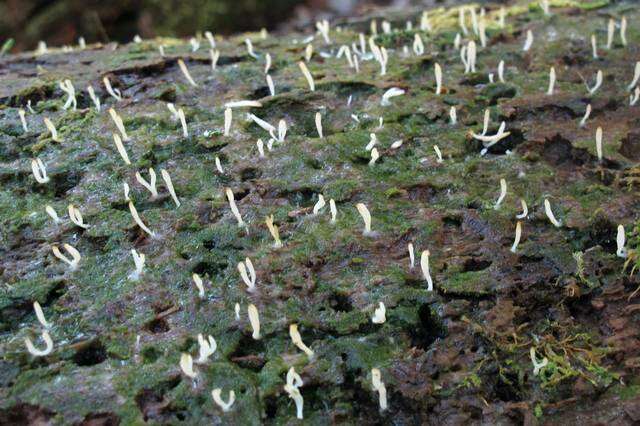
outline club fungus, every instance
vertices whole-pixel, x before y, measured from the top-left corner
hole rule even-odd
[[[617,234],[616,238],[617,248],[616,255],[621,258],[626,258],[627,256],[627,251],[625,247],[625,231],[624,226],[620,224],[617,228]]]
[[[410,262],[410,269],[413,269],[415,265],[415,260],[414,247],[412,243],[408,243],[408,246],[407,246],[409,254]]]
[[[436,154],[437,159],[437,163],[442,163],[443,161],[443,159],[441,151],[438,146],[439,145],[434,145],[433,147]]]
[[[200,46],[200,42],[194,37],[192,37],[189,41],[192,47],[192,53],[198,52],[196,51],[199,50]]]
[[[31,166],[34,177],[39,184],[44,184],[50,181],[50,179],[47,175],[45,166],[42,161],[38,158],[31,160]]]
[[[146,259],[146,256],[142,253],[137,252],[135,249],[132,249],[131,252],[135,266],[135,270],[129,275],[129,279],[133,281],[137,281],[140,277],[142,275]]]
[[[64,105],[63,104],[63,109],[66,110],[73,105],[73,110],[77,110],[77,103],[75,89],[73,85],[69,79],[59,82],[60,89],[64,91],[68,96],[66,101]]]
[[[627,27],[627,20],[625,16],[624,15],[621,19],[620,26],[620,34],[622,45],[626,47],[627,45],[626,31]]]
[[[550,15],[550,7],[549,0],[541,0],[539,3],[540,6],[543,11],[544,14],[548,16]]]
[[[44,116],[43,122],[44,120],[44,123],[51,135],[52,140],[59,143],[62,142],[58,135],[56,127],[54,125],[49,118],[45,117]]]
[[[596,143],[596,149],[598,161],[602,162],[603,156],[603,149],[602,144],[603,132],[601,127],[598,127],[596,131],[596,138],[595,136]]]
[[[83,218],[81,213],[79,209],[76,208],[73,204],[69,204],[68,209],[68,213],[70,218],[73,223],[79,227],[86,229],[89,227],[88,225],[83,222]]]
[[[521,214],[516,215],[516,218],[519,219],[523,219],[527,217],[528,215],[528,207],[525,200],[524,199],[520,199],[522,210],[523,210]]]
[[[612,48],[615,31],[615,20],[611,17],[608,22],[607,31],[607,42],[606,46],[607,50]]]
[[[183,133],[183,137],[186,138],[189,136],[186,122],[186,118],[184,112],[182,108],[181,108],[177,111],[177,115],[180,121],[182,127]]]
[[[316,23],[316,27],[318,31],[322,36],[326,44],[331,44],[331,41],[329,37],[330,27],[328,20],[324,19],[325,20],[317,21]]]
[[[378,151],[377,148],[374,147],[371,151],[371,158],[369,162],[369,166],[373,166],[380,156]]]
[[[501,178],[500,181],[500,192],[499,197],[496,202],[493,209],[497,210],[499,209],[502,202],[506,196],[507,192],[507,186],[505,178]]]
[[[35,314],[39,322],[45,329],[49,329],[53,325],[47,321],[45,317],[42,309],[38,301],[35,301],[33,304]]]
[[[224,170],[223,170],[221,162],[218,156],[217,157],[216,155],[214,160],[217,171],[221,174],[224,174]]]
[[[231,125],[232,123],[233,113],[231,108],[227,107],[224,112],[224,136],[229,136],[230,134]]]
[[[308,44],[305,49],[305,53],[304,58],[306,62],[309,62],[311,60],[313,53],[313,46],[312,44]]]
[[[299,389],[303,384],[301,377],[296,373],[294,367],[291,367],[287,374],[286,379],[286,383],[284,387],[285,392],[289,395],[290,398],[294,400],[296,407],[296,415],[298,419],[303,419],[303,407],[304,401]]]
[[[634,106],[637,103],[639,98],[640,98],[640,87],[636,87],[633,95],[630,95],[629,99],[631,100],[629,102],[630,106]]]
[[[235,401],[235,394],[234,390],[229,390],[229,397],[228,402],[223,402],[221,395],[222,390],[220,388],[216,388],[211,391],[212,397],[215,403],[221,408],[223,412],[228,412],[231,408]]]
[[[53,219],[56,224],[61,222],[55,210],[50,205],[46,205],[45,208],[46,213]]]
[[[136,224],[145,232],[153,238],[155,238],[155,234],[143,223],[132,201],[129,201],[128,205],[129,205],[130,212]]]
[[[499,80],[501,83],[505,83],[504,76],[504,62],[505,61],[501,60],[498,66],[498,76]]]
[[[544,205],[545,213],[552,224],[556,227],[561,227],[562,225],[555,217],[551,208],[551,206],[549,200],[545,198],[544,203]]]
[[[239,227],[245,226],[245,224],[241,217],[240,213],[236,204],[234,195],[231,189],[226,187],[225,191],[228,202],[231,210],[237,221]]]
[[[534,347],[530,347],[530,357],[534,368],[533,371],[533,375],[536,376],[538,375],[541,369],[548,365],[548,360],[545,356],[541,362],[537,362],[536,352]]]
[[[261,140],[263,139],[258,139],[256,143],[258,150],[259,156],[260,158],[264,158],[265,154],[264,149],[264,142]]]
[[[193,87],[197,87],[198,86],[196,82],[195,82],[190,74],[188,69],[186,65],[182,59],[178,59],[178,64],[181,71],[186,79]]]
[[[451,125],[456,125],[457,121],[457,112],[455,106],[451,106],[449,113],[450,117],[450,121]]]
[[[71,271],[76,270],[78,266],[81,259],[81,256],[77,249],[70,245],[66,243],[63,246],[65,250],[71,257],[70,259],[62,253],[56,245],[52,245],[51,248],[55,257],[69,265]]]
[[[251,292],[255,290],[256,278],[256,273],[253,264],[248,256],[245,260],[238,263],[237,268],[243,281],[247,286],[249,291]]]
[[[423,31],[427,32],[431,31],[431,25],[429,20],[428,13],[427,11],[423,11],[420,18],[420,30]]]
[[[388,60],[388,53],[385,47],[380,47],[375,44],[373,37],[369,37],[369,46],[375,59],[379,63],[381,68],[380,75],[385,77],[386,73]]]
[[[439,63],[435,63],[434,67],[434,71],[436,82],[436,95],[440,95],[442,91],[442,69]]]
[[[100,100],[95,93],[94,89],[90,84],[87,88],[87,92],[88,92],[90,98],[94,104],[97,111],[98,112],[102,111],[101,110],[101,105]]]
[[[122,140],[126,142],[130,140],[130,139],[127,134],[123,121],[120,115],[113,108],[109,108],[109,113],[118,130],[122,136]]]
[[[370,151],[378,142],[378,141],[377,137],[375,133],[370,133],[370,140],[368,144],[366,145],[365,149],[366,151]]]
[[[628,87],[628,90],[631,91],[637,84],[640,79],[640,61],[637,61],[634,68],[634,73],[632,81]]]
[[[521,221],[518,221],[516,225],[515,237],[514,242],[510,250],[513,253],[515,253],[519,244],[521,238],[522,230],[522,226]]]
[[[311,359],[313,358],[314,354],[313,350],[312,350],[302,342],[301,334],[299,332],[297,324],[291,324],[289,328],[289,332],[291,340],[294,345],[301,350]]]
[[[157,199],[158,195],[156,184],[156,174],[153,168],[149,168],[150,180],[149,182],[144,179],[138,170],[135,174],[136,180],[148,190],[151,194],[151,200]]]
[[[592,108],[591,105],[592,104],[588,104],[584,115],[579,124],[579,127],[584,127],[591,113]]]
[[[383,324],[386,320],[386,310],[385,306],[383,302],[379,302],[379,307],[375,309],[374,314],[372,318],[372,323],[377,324]]]
[[[210,49],[209,51],[210,55],[211,65],[212,71],[216,71],[218,61],[220,56],[220,52],[219,51],[214,49]]]
[[[418,33],[416,33],[414,37],[413,46],[412,44],[413,52],[414,52],[416,56],[422,56],[424,53],[424,44],[422,40],[422,39]]]
[[[318,200],[314,205],[312,212],[313,215],[317,215],[325,206],[326,205],[325,200],[322,194],[318,194]]]
[[[114,142],[119,153],[126,165],[131,165],[131,163],[120,136],[114,133],[113,136]]]
[[[235,303],[234,310],[236,320],[240,320],[240,305],[239,303]]]
[[[336,204],[333,198],[329,200],[330,212],[331,216],[330,223],[334,224],[336,221],[337,211]]]
[[[523,51],[525,52],[529,51],[532,46],[534,40],[532,31],[531,30],[527,30],[525,44],[524,42]]]
[[[206,340],[202,334],[198,334],[197,338],[199,345],[199,358],[194,362],[198,364],[203,364],[207,362],[208,358],[216,352],[217,348],[217,344],[214,338],[210,334]]]
[[[381,371],[377,368],[373,368],[371,371],[372,380],[372,384],[374,391],[377,391],[379,395],[379,404],[381,412],[387,410],[387,395],[386,388],[384,384],[381,380]]]
[[[400,96],[405,94],[405,90],[394,87],[389,89],[383,94],[380,104],[382,106],[386,106],[390,105],[390,98]]]
[[[397,140],[393,142],[391,146],[391,149],[397,149],[401,147],[403,143],[403,140]]]
[[[593,95],[599,89],[602,84],[603,80],[603,72],[600,70],[598,70],[596,76],[596,82],[594,86],[590,88],[586,82],[585,83],[585,84],[590,95]]]
[[[195,272],[192,276],[192,278],[197,289],[198,289],[198,293],[200,298],[203,299],[205,298],[205,291],[203,281],[201,277],[197,274]]]
[[[371,222],[372,220],[371,215],[365,204],[359,202],[356,206],[357,209],[362,218],[364,225],[363,235],[368,236],[373,235],[371,229]]]
[[[113,97],[116,101],[120,101],[122,100],[122,96],[120,90],[116,88],[115,89],[113,88],[109,79],[106,75],[103,79],[103,83],[109,95]]]
[[[274,217],[275,216],[271,215],[266,217],[265,222],[268,228],[270,233],[275,241],[273,247],[277,249],[282,247],[283,245],[280,239],[279,235],[279,231],[278,227],[274,224]]]
[[[549,77],[549,84],[547,92],[547,95],[551,96],[554,92],[554,88],[556,80],[556,74],[555,69],[553,66],[550,68]]]
[[[458,22],[461,29],[464,35],[468,35],[468,30],[465,23],[465,7],[461,6],[458,10]]]
[[[248,309],[248,313],[249,319],[252,329],[252,338],[256,340],[260,340],[260,322],[258,310],[254,304],[249,304]]]
[[[433,284],[429,268],[429,262],[430,250],[424,250],[421,254],[420,264],[423,275],[427,282],[428,286],[427,291],[433,291]]]
[[[598,59],[597,46],[597,39],[595,34],[592,34],[591,37],[591,41],[592,55],[593,59]]]
[[[18,113],[21,123],[23,130],[25,133],[28,132],[28,127],[26,119],[26,114],[24,109],[20,109],[19,108]]]
[[[188,377],[192,379],[196,379],[197,375],[193,368],[193,361],[192,356],[186,353],[182,353],[179,364],[183,373]]]
[[[131,200],[129,193],[130,195],[130,188],[128,184],[129,183],[123,182],[124,197],[126,202],[132,201]]]
[[[45,349],[41,350],[37,349],[34,345],[29,337],[25,337],[24,340],[26,346],[29,353],[33,355],[38,357],[45,356],[51,353],[53,349],[53,342],[47,330],[43,330],[41,336],[46,345]]]
[[[275,96],[275,88],[274,83],[272,78],[268,73],[266,76],[266,82],[269,89],[270,96]]]
[[[309,71],[305,63],[301,61],[298,64],[300,69],[306,80],[308,84],[310,91],[315,91],[315,85],[313,77]]]

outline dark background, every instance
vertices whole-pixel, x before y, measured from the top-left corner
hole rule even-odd
[[[265,28],[272,30],[312,24],[315,19],[358,15],[366,12],[372,8],[387,5],[399,7],[424,5],[461,3],[457,0],[101,0],[0,0],[0,46],[8,39],[14,39],[13,52],[34,49],[39,40],[45,40],[49,46],[74,45],[80,36],[84,36],[87,43],[116,41],[128,42],[137,34],[144,38],[159,36],[192,36],[198,31],[210,30],[215,34],[226,34]]]

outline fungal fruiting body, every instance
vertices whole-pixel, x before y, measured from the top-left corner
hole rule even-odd
[[[588,104],[586,108],[585,113],[579,124],[580,127],[584,127],[591,113],[592,108],[591,105],[592,104]]]
[[[210,335],[205,339],[202,334],[198,334],[197,338],[199,345],[199,357],[195,362],[198,364],[203,364],[207,362],[208,358],[216,352],[217,348],[217,344],[214,338]]]
[[[231,189],[226,187],[225,192],[227,197],[230,208],[237,221],[239,227],[245,226],[235,201],[234,195]]]
[[[386,320],[386,310],[385,306],[383,302],[379,302],[379,307],[375,309],[374,314],[372,318],[372,323],[379,324],[383,324]]]
[[[312,76],[305,63],[303,62],[299,62],[299,67],[308,84],[310,92],[311,91],[315,91],[315,85],[314,80]]]
[[[43,330],[41,336],[45,344],[45,348],[41,350],[36,348],[29,337],[25,337],[24,341],[27,348],[28,352],[34,356],[40,357],[45,356],[51,353],[53,349],[53,342],[47,330]]]
[[[413,269],[415,265],[415,258],[414,251],[414,247],[412,243],[408,243],[408,246],[407,246],[409,254],[410,262],[410,268]]]
[[[45,317],[42,309],[38,301],[33,302],[34,311],[39,322],[45,329],[47,329],[51,328],[51,324],[47,321]]]
[[[534,368],[533,371],[533,375],[536,376],[538,375],[541,369],[548,365],[548,360],[545,356],[541,362],[537,361],[535,348],[531,346],[530,351],[530,357]]]
[[[158,195],[156,184],[157,179],[156,174],[153,168],[149,168],[150,180],[148,181],[138,172],[135,173],[136,180],[148,190],[151,194],[151,199],[157,199]]]
[[[603,149],[602,144],[603,132],[601,127],[598,127],[596,131],[596,147],[597,157],[599,161],[602,161],[603,157]]]
[[[546,198],[544,201],[544,205],[545,213],[552,224],[557,227],[561,227],[562,226],[560,222],[556,219],[551,208],[550,202]]]
[[[48,117],[44,117],[43,121],[44,121],[45,125],[50,133],[52,140],[59,143],[62,142],[62,141],[58,135],[56,127],[54,125]]]
[[[336,222],[337,210],[336,204],[334,200],[332,199],[331,198],[329,202],[330,208],[330,212],[331,216],[330,223],[334,224]]]
[[[363,235],[371,235],[371,215],[369,211],[366,206],[362,203],[357,203],[356,207],[362,218],[363,219],[364,225]]]
[[[434,66],[434,70],[436,82],[436,95],[440,95],[442,90],[442,69],[438,62]]]
[[[34,177],[38,183],[43,184],[49,182],[50,178],[47,175],[46,169],[43,162],[38,158],[31,160],[32,173]]]
[[[251,304],[248,307],[248,314],[250,322],[252,329],[252,338],[256,340],[260,339],[260,325],[259,314],[257,309],[255,305]]]
[[[68,213],[71,220],[74,224],[80,227],[85,229],[89,227],[88,225],[84,223],[82,215],[79,209],[77,209],[74,205],[70,204],[68,207]]]
[[[109,114],[111,117],[118,130],[122,136],[122,140],[124,141],[128,141],[130,140],[127,133],[122,119],[120,115],[112,108],[109,109]]]
[[[139,215],[132,201],[129,201],[129,206],[130,212],[135,222],[141,229],[152,237],[155,237],[155,234],[144,224]]]
[[[170,176],[166,170],[162,169],[161,170],[161,175],[173,200],[176,205],[176,207],[180,207],[181,204],[177,196],[171,179]]]
[[[521,221],[517,221],[514,242],[511,248],[511,252],[515,253],[519,244],[521,238],[522,230],[522,226]]]
[[[113,135],[113,139],[117,149],[121,157],[125,163],[127,165],[131,165],[131,163],[120,136],[114,133]]]
[[[374,368],[371,370],[372,382],[372,386],[374,390],[378,392],[379,396],[379,406],[381,411],[387,410],[387,395],[386,388],[384,384],[381,380],[381,373],[378,368]]]
[[[266,217],[265,222],[274,240],[274,248],[281,248],[283,245],[280,239],[279,235],[279,231],[278,227],[274,224],[274,217],[275,216],[271,215]]]
[[[69,244],[65,243],[63,246],[65,250],[71,257],[71,260],[63,254],[56,245],[51,246],[54,256],[59,259],[68,264],[72,271],[76,270],[78,266],[81,259],[81,256],[77,249]]]
[[[197,274],[195,272],[192,276],[195,285],[198,290],[198,294],[201,299],[205,299],[205,291],[202,278]]]
[[[178,64],[181,71],[186,79],[193,87],[197,87],[198,86],[196,82],[193,79],[185,63],[182,59],[178,59]]]
[[[523,199],[520,200],[520,201],[522,209],[522,213],[517,215],[516,216],[517,219],[523,219],[527,217],[528,215],[528,207],[525,200]]]
[[[186,353],[182,353],[179,364],[183,373],[188,377],[192,379],[196,379],[197,375],[193,368],[193,361],[192,356]]]
[[[555,67],[551,67],[550,69],[549,78],[549,84],[547,92],[547,95],[551,96],[554,92],[554,89],[556,80],[556,76]]]
[[[497,210],[499,209],[502,202],[506,196],[507,192],[507,186],[506,181],[504,178],[500,179],[500,194],[494,206],[494,209]]]
[[[229,390],[229,398],[227,402],[223,402],[221,395],[222,390],[219,388],[217,388],[212,390],[211,394],[214,401],[222,410],[224,412],[228,412],[231,408],[235,401],[235,394],[234,390]]]
[[[389,89],[383,94],[382,99],[380,104],[383,106],[387,106],[390,105],[390,98],[400,96],[405,94],[405,90],[397,88],[394,87]]]
[[[291,324],[289,328],[290,337],[293,344],[305,353],[309,358],[313,358],[314,353],[309,347],[305,345],[302,341],[301,335],[298,329],[298,324]]]
[[[616,254],[618,257],[625,258],[627,257],[627,251],[625,247],[625,233],[624,226],[622,225],[618,225],[617,230],[617,234],[616,239],[617,247]]]
[[[128,276],[132,280],[138,280],[141,275],[142,274],[146,259],[145,255],[136,251],[135,249],[131,249],[131,254],[133,258],[135,266],[135,270]]]
[[[427,282],[428,286],[426,291],[433,291],[433,284],[432,279],[430,275],[429,265],[429,261],[430,251],[425,249],[421,254],[420,264],[423,275]]]
[[[294,400],[296,407],[296,415],[298,419],[303,419],[303,404],[304,406],[303,398],[299,390],[299,389],[303,384],[301,377],[296,373],[294,368],[292,366],[287,374],[286,379],[286,383],[284,387],[285,392],[289,395],[290,398]]]
[[[231,125],[232,123],[233,113],[231,108],[227,107],[224,112],[224,136],[229,136],[230,134]]]
[[[256,273],[251,260],[247,257],[245,260],[238,263],[237,268],[243,281],[247,286],[249,291],[254,291],[256,282]]]
[[[323,195],[322,194],[318,194],[318,199],[314,206],[312,210],[312,215],[316,215],[325,207],[326,203]]]

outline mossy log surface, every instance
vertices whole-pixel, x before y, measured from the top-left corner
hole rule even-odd
[[[298,424],[294,403],[282,389],[290,366],[303,377],[304,424],[633,424],[640,421],[640,336],[638,279],[616,254],[616,229],[621,223],[627,231],[627,249],[635,262],[640,174],[640,105],[630,106],[628,90],[640,52],[640,13],[634,1],[553,1],[550,16],[534,4],[519,2],[506,5],[506,27],[499,28],[499,6],[486,5],[487,47],[478,46],[477,72],[466,74],[453,40],[459,30],[457,9],[430,10],[431,32],[417,31],[421,10],[383,13],[395,29],[374,39],[390,53],[385,76],[374,59],[362,57],[358,74],[336,51],[370,29],[368,19],[331,29],[331,45],[316,35],[309,67],[317,89],[310,91],[299,67],[311,34],[243,35],[217,40],[220,59],[212,71],[206,39],[195,53],[186,40],[160,39],[122,45],[93,45],[67,52],[51,48],[44,54],[29,53],[0,57],[0,424]],[[180,353],[198,354],[198,333],[215,337],[218,349],[206,364],[196,365],[197,379],[186,378],[179,366]],[[36,358],[25,349],[25,336],[44,347],[32,302],[41,303],[55,347],[49,355]],[[490,109],[489,135],[495,134],[503,120],[510,135],[479,155],[483,145],[470,135],[482,131],[484,110]],[[247,117],[248,111],[276,126],[282,118],[289,125],[286,139],[266,149],[270,135]],[[118,131],[107,111],[112,107],[122,116],[130,141],[123,142],[132,164],[123,163],[111,136]],[[75,271],[53,256],[51,245],[72,244],[83,256]],[[381,412],[371,382],[371,368],[379,368],[388,393],[388,409]],[[256,290],[248,293],[236,265],[248,256],[257,270]],[[261,108],[234,108],[230,134],[224,135],[224,103],[257,99]],[[125,181],[142,220],[156,234],[152,239],[134,223],[122,189]],[[225,414],[211,399],[213,388],[236,392],[236,404]],[[617,27],[611,48],[606,48],[608,21],[625,17],[629,23],[624,47]],[[295,323],[315,355],[311,360],[291,343],[289,325]],[[158,173],[158,196],[154,198],[134,177],[137,170],[148,180],[150,167]],[[510,252],[522,199],[529,205],[519,247]],[[254,341],[247,313],[249,303],[259,308],[262,338]],[[67,97],[58,84],[67,78],[76,88],[78,108],[63,109]],[[419,262],[421,252],[428,249],[434,291],[429,292]],[[31,172],[32,158],[41,158],[51,181],[38,184]],[[246,228],[238,226],[226,198],[224,188],[232,188]],[[131,249],[147,255],[144,273],[134,281]],[[372,232],[366,236],[355,204],[364,203],[372,214]],[[264,73],[266,52],[271,54],[276,96],[270,96]],[[264,220],[273,215],[284,245],[276,250]],[[166,107],[168,101],[185,111],[188,137]],[[89,228],[74,226],[66,213],[69,203],[79,208]],[[176,207],[159,172],[168,171],[181,204]],[[435,95],[434,64],[443,66],[443,94]],[[375,132],[380,158],[371,166],[367,145]],[[386,323],[373,324],[371,318],[380,301],[386,305]],[[106,75],[123,96],[121,102],[108,95],[102,81]],[[393,86],[406,92],[383,107],[382,95]],[[56,126],[61,142],[53,141],[42,120],[48,116]],[[183,59],[198,87],[191,87],[180,70],[177,59]],[[195,272],[204,279],[205,298],[200,298],[191,278]],[[593,87],[598,69],[604,72],[603,85],[591,96],[584,84]],[[552,226],[543,209],[546,198],[562,227]],[[416,33],[424,39],[425,52],[417,56],[411,48]],[[552,65],[559,76],[553,95],[546,95]],[[86,92],[91,84],[103,104],[99,113]],[[529,349],[547,364],[535,376]],[[594,135],[603,127],[603,157],[599,160]],[[311,212],[321,193],[328,205],[315,216]],[[507,181],[507,195],[497,209],[501,178]],[[531,50],[523,52],[527,29],[535,36]],[[463,44],[474,37],[469,12]],[[321,114],[324,138],[317,137],[315,113]],[[598,59],[592,57],[590,35],[597,35]],[[411,269],[407,244],[415,246],[416,265]],[[337,221],[330,222],[329,199],[337,205]],[[244,39],[251,38],[257,58],[248,55]],[[593,109],[585,126],[578,126],[589,103]],[[26,109],[27,132],[23,130],[17,110]],[[44,211],[51,205],[61,219],[57,224]],[[504,83],[498,81],[497,66],[504,60]],[[450,107],[456,106],[457,124],[450,123]],[[264,140],[264,157],[259,156],[256,140]],[[444,160],[437,162],[436,144]]]

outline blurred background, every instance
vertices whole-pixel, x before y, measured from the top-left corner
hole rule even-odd
[[[210,30],[217,34],[226,34],[260,29],[264,27],[272,31],[307,25],[319,18],[331,18],[359,15],[379,6],[393,6],[398,7],[460,3],[456,0],[0,0],[0,44],[14,52],[35,49],[39,40],[43,40],[50,46],[77,44],[78,37],[83,36],[88,43],[113,41],[128,42],[137,34],[144,38],[159,36],[175,36],[182,37],[194,35],[196,31]],[[9,38],[15,41],[8,46],[4,45]]]

